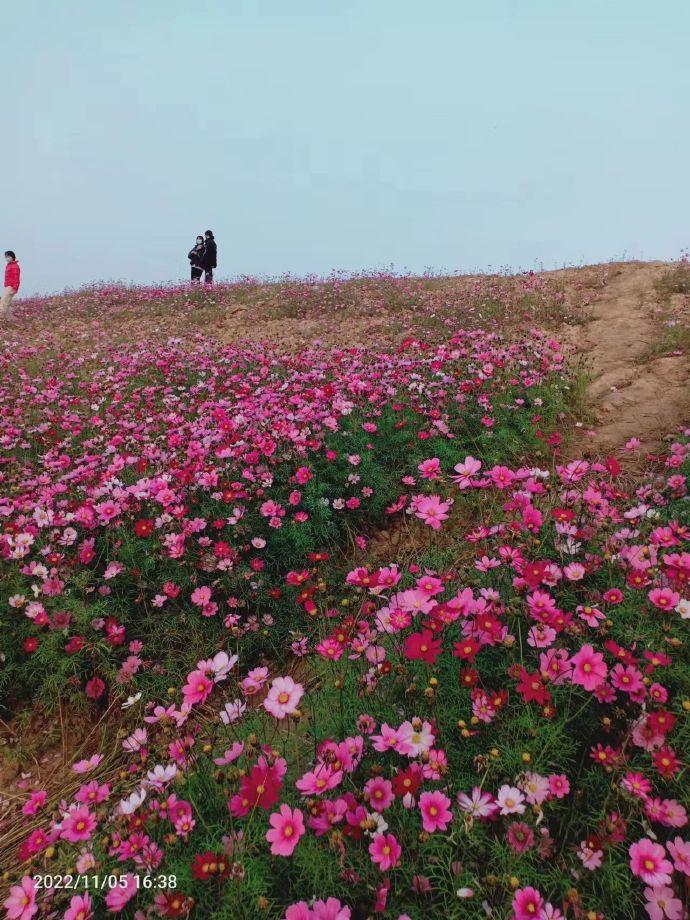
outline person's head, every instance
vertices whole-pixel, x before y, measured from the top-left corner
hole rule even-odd
[[[199,234],[196,238],[196,244],[198,245],[203,244],[204,240],[204,238],[200,235]]]
[[[207,239],[214,239],[214,235],[212,231],[211,230],[207,230],[205,233],[206,240]]]
[[[4,252],[5,258],[8,263],[11,262],[16,261],[16,256],[14,252],[10,250],[8,250]]]

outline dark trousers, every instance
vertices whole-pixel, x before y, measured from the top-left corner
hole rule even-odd
[[[213,270],[214,269],[210,268],[205,270],[205,284],[212,284],[213,282]]]
[[[196,267],[192,266],[191,269],[191,282],[199,282],[201,278],[202,273],[202,269],[200,267]]]

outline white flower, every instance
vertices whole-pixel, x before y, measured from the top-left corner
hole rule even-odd
[[[118,808],[121,814],[125,815],[134,813],[141,805],[145,799],[147,794],[144,788],[133,792],[127,798],[120,801],[118,805]]]
[[[235,699],[232,703],[226,703],[224,708],[220,713],[221,721],[225,724],[230,724],[239,720],[245,712],[247,707],[245,702],[239,699]]]
[[[134,695],[129,697],[125,702],[121,704],[121,709],[126,709],[136,704],[140,700],[142,695],[141,691]]]
[[[178,772],[178,768],[173,762],[165,766],[159,764],[147,773],[147,782],[153,787],[157,789],[162,789],[168,783],[175,778]]]

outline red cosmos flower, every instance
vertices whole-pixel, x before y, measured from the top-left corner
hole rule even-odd
[[[459,681],[462,686],[470,688],[476,685],[479,679],[479,674],[477,670],[469,667],[461,669],[459,676]]]
[[[242,777],[239,793],[231,798],[230,805],[230,810],[235,817],[243,817],[256,807],[267,810],[279,800],[283,774],[276,764],[269,767],[262,757],[263,762],[255,764],[248,775]]]
[[[310,552],[307,556],[308,561],[313,562],[319,562],[326,561],[330,558],[330,554],[326,552]]]
[[[509,694],[507,690],[503,689],[499,691],[487,694],[489,703],[493,708],[494,710],[498,711],[507,704],[509,698]]]
[[[84,637],[80,636],[73,636],[65,646],[65,651],[70,654],[75,654],[80,652],[84,648],[86,641]]]
[[[616,458],[612,456],[608,456],[605,460],[605,465],[607,470],[613,479],[621,473],[621,466],[619,462]]]
[[[540,675],[536,670],[532,675],[526,669],[520,668],[520,680],[516,688],[517,692],[521,695],[525,702],[535,701],[542,706],[552,699],[549,691],[545,688]]]
[[[488,633],[492,640],[499,640],[501,633],[501,622],[495,617],[486,613],[478,616],[475,620],[476,627],[484,632]]]
[[[222,559],[230,558],[233,553],[232,547],[230,545],[227,541],[216,541],[213,546],[213,553],[217,558]]]
[[[662,777],[669,779],[676,775],[681,766],[681,762],[677,757],[673,749],[663,746],[653,753],[652,758],[655,767]]]
[[[619,645],[613,640],[607,640],[604,645],[605,648],[622,663],[628,665],[634,665],[638,663],[638,660],[631,652]]]
[[[643,571],[637,569],[632,571],[627,575],[626,580],[627,585],[631,587],[640,589],[646,586],[650,583],[650,577]]]
[[[473,663],[475,658],[483,646],[475,639],[469,638],[454,644],[453,656]]]
[[[435,637],[433,633],[429,630],[425,630],[419,633],[413,633],[406,638],[404,645],[404,656],[410,660],[421,660],[432,665],[441,653],[441,640]]]
[[[646,674],[651,675],[654,671],[656,667],[667,666],[671,663],[671,657],[663,653],[644,651],[643,654],[644,658],[649,662],[645,670]]]
[[[416,795],[422,780],[422,770],[419,765],[414,764],[405,770],[399,770],[394,776],[392,780],[393,790],[396,796],[401,797],[407,794]]]
[[[94,700],[99,699],[102,695],[106,686],[103,680],[97,677],[94,677],[87,682],[85,690],[88,697]]]
[[[621,756],[620,751],[614,749],[608,745],[604,746],[597,744],[590,749],[590,758],[603,767],[610,767],[614,766]]]
[[[28,654],[32,654],[37,650],[39,645],[39,641],[37,637],[30,637],[25,639],[22,645],[24,652]]]
[[[135,533],[138,537],[145,538],[151,536],[154,530],[154,520],[146,518],[136,521],[135,526]]]
[[[543,561],[535,561],[524,565],[521,573],[522,577],[531,589],[535,589],[541,583],[547,568],[547,563]]]
[[[169,918],[188,917],[194,905],[194,900],[178,892],[166,893],[159,892],[155,896],[154,900],[157,912],[160,916]]]
[[[195,855],[192,862],[191,871],[193,878],[202,881],[208,880],[212,877],[222,877],[227,875],[229,871],[227,860],[224,854],[208,851],[204,853]]]
[[[647,722],[653,733],[664,736],[672,731],[676,723],[676,718],[671,711],[661,709],[651,713],[648,717]]]

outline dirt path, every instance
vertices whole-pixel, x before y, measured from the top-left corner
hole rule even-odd
[[[612,275],[603,290],[589,305],[589,317],[583,325],[565,328],[562,336],[583,358],[591,378],[589,392],[598,423],[586,446],[595,452],[623,446],[630,437],[639,437],[644,450],[654,450],[665,436],[675,431],[679,425],[690,423],[690,361],[687,355],[655,357],[650,351],[659,339],[660,331],[654,315],[657,298],[654,284],[669,268],[667,263],[629,263],[612,267]]]

